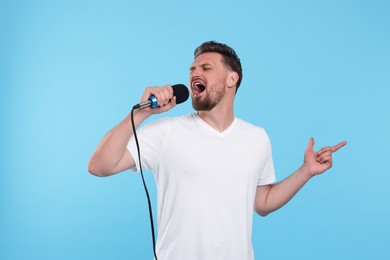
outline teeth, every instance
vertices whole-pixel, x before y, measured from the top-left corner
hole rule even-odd
[[[197,81],[193,81],[192,86],[193,87],[204,86],[203,82],[199,81],[201,80],[195,80]]]
[[[205,85],[201,83],[196,83],[192,86],[195,88],[200,89],[204,89],[205,87]]]

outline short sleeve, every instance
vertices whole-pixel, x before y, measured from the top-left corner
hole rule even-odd
[[[259,175],[258,179],[257,186],[261,186],[270,184],[276,181],[276,180],[273,161],[272,156],[272,149],[270,140],[266,132],[264,130],[264,132],[266,139],[264,150],[265,149],[266,155],[263,167]]]

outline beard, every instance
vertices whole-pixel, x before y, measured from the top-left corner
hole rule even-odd
[[[221,88],[220,90],[217,90],[211,93],[204,93],[206,94],[203,98],[201,97],[193,97],[192,100],[192,104],[193,108],[197,111],[210,111],[221,101],[225,94],[225,88]]]

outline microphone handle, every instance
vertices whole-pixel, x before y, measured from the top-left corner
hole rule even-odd
[[[158,107],[157,98],[153,95],[152,94],[149,98],[149,99],[134,106],[133,109],[143,108],[145,107],[149,107],[149,106],[153,108],[154,108]]]

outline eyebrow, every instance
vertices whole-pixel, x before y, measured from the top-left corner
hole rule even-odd
[[[207,62],[197,65],[192,65],[189,70],[192,71],[198,66],[198,67],[202,67],[203,68],[209,66],[211,66],[211,64]]]

